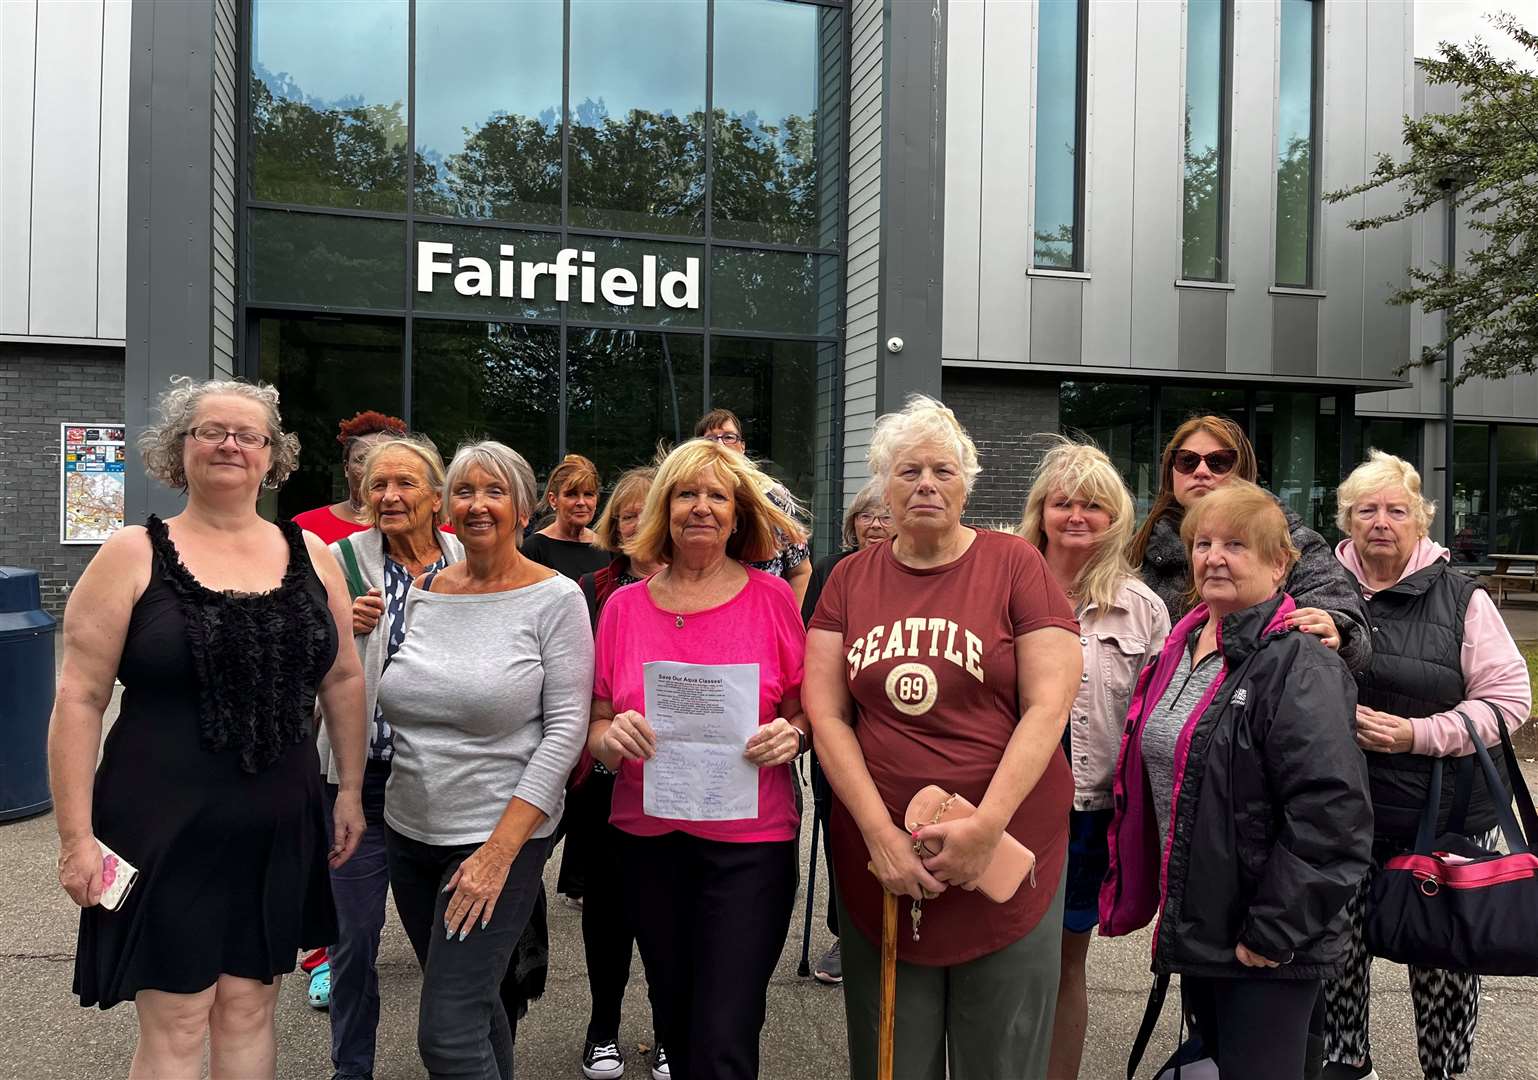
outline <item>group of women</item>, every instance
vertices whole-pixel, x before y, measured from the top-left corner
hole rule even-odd
[[[561,891],[580,902],[591,1002],[581,1067],[587,1078],[621,1076],[620,1004],[638,944],[653,1012],[653,1077],[756,1077],[769,981],[783,950],[797,886],[800,792],[791,763],[815,745],[814,803],[827,817],[837,951],[818,972],[844,984],[851,1076],[876,1076],[883,893],[904,897],[896,944],[896,1076],[928,1079],[1078,1075],[1086,1033],[1089,933],[1126,934],[1154,922],[1152,1018],[1173,973],[1203,1050],[1224,1078],[1368,1077],[1366,909],[1371,875],[1413,835],[1437,758],[1468,758],[1461,709],[1488,744],[1531,711],[1526,669],[1492,604],[1426,535],[1433,511],[1413,467],[1376,451],[1340,487],[1336,551],[1256,483],[1255,454],[1237,425],[1210,415],[1182,424],[1162,455],[1160,492],[1140,530],[1122,477],[1097,448],[1060,439],[1045,456],[1015,531],[963,523],[980,464],[974,443],[944,404],[919,396],[875,425],[868,454],[872,482],[849,506],[840,553],[811,568],[800,508],[746,456],[741,422],[723,409],[702,418],[694,439],[621,478],[600,513],[597,469],[572,454],[539,489],[524,458],[495,441],[464,445],[445,467],[432,444],[386,416],[343,424],[350,499],[304,516],[320,536],[257,516],[257,494],[281,483],[298,459],[270,387],[212,381],[174,385],[141,442],[147,471],[188,496],[182,514],[120,531],[101,550],[71,596],[51,749],[63,886],[82,909],[74,988],[84,1005],[134,1001],[141,1023],[132,1076],[197,1076],[206,1048],[212,1077],[274,1075],[276,986],[301,949],[329,948],[334,1067],[339,1078],[371,1075],[380,1002],[375,962],[388,887],[423,973],[417,1046],[432,1077],[511,1078],[517,1016],[544,978],[542,867],[564,833]],[[676,730],[648,717],[648,663],[755,668],[740,766],[757,780],[750,810],[666,817],[647,780]],[[1424,1075],[1450,1078],[1467,1070],[1479,998],[1473,976],[1411,969]],[[1473,783],[1445,828],[1486,845],[1500,793]],[[138,869],[136,884],[113,910],[102,908],[104,846]],[[125,685],[120,715],[96,761],[114,677]],[[914,794],[932,784],[949,798],[909,821]],[[1020,885],[995,886],[1006,847]]]

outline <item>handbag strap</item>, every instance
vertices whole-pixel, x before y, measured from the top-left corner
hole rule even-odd
[[[1495,703],[1486,699],[1479,699],[1491,709],[1496,719],[1502,747],[1523,829],[1529,845],[1538,843],[1538,813],[1522,772],[1520,762],[1514,749],[1503,709]]]
[[[341,553],[344,567],[344,571],[351,595],[351,599],[356,600],[367,592],[350,538],[344,537],[338,541],[338,548]]]
[[[1149,995],[1144,1014],[1129,1055],[1127,1070],[1127,1080],[1135,1080],[1136,1070],[1143,1057],[1164,1005],[1170,981],[1170,976],[1167,972],[1157,974]]]
[[[1436,838],[1444,771],[1444,759],[1440,757],[1433,758],[1427,798],[1415,839],[1414,850],[1417,854],[1430,855]]]
[[[1504,834],[1511,854],[1528,851],[1526,838],[1511,808],[1512,797],[1503,784],[1490,756],[1468,715],[1457,709],[1484,773],[1499,827]],[[1532,830],[1532,804],[1529,795],[1523,812],[1532,835],[1538,839],[1538,830]],[[1503,751],[1509,744],[1509,737],[1506,733],[1504,718],[1497,709],[1497,721],[1503,735]],[[1525,787],[1520,770],[1516,774],[1515,783]]]

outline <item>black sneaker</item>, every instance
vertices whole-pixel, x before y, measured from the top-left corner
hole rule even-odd
[[[841,985],[843,981],[841,958],[840,942],[836,939],[832,945],[816,963],[813,973],[816,980],[828,985]]]
[[[1334,1061],[1327,1063],[1321,1075],[1321,1080],[1379,1080],[1379,1075],[1373,1067],[1370,1058],[1364,1064],[1354,1065]]]
[[[664,1046],[660,1042],[654,1047],[651,1068],[651,1073],[653,1080],[670,1080],[671,1074]]]
[[[583,1056],[582,1071],[589,1080],[613,1080],[622,1076],[625,1069],[624,1059],[616,1042],[609,1041],[598,1043],[587,1042]]]

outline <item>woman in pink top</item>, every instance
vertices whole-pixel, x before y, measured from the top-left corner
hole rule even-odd
[[[637,942],[658,995],[656,1024],[668,1050],[672,1080],[756,1078],[767,988],[787,935],[797,881],[799,818],[789,763],[809,746],[809,725],[799,705],[805,636],[791,587],[785,581],[741,564],[773,557],[780,536],[800,528],[761,493],[764,488],[751,461],[700,438],[669,453],[648,494],[637,533],[623,548],[634,562],[667,564],[657,575],[614,592],[603,609],[597,629],[594,698],[588,747],[616,777],[610,822],[624,833],[621,870],[634,889]],[[652,816],[645,809],[645,763],[671,749],[645,717],[644,666],[651,661],[758,666],[757,728],[741,752],[758,771],[757,814],[727,820],[679,820]]]
[[[1501,719],[1513,728],[1528,719],[1533,699],[1526,665],[1490,598],[1469,578],[1449,568],[1449,552],[1426,536],[1436,507],[1422,497],[1418,471],[1401,459],[1375,450],[1337,489],[1338,523],[1350,536],[1337,546],[1337,558],[1358,579],[1372,633],[1373,653],[1368,669],[1358,672],[1357,741],[1366,753],[1375,815],[1374,867],[1411,846],[1430,791],[1432,765],[1439,759],[1457,759],[1453,768],[1444,768],[1438,834],[1456,847],[1459,838],[1489,850],[1496,844],[1494,803],[1507,801],[1509,793],[1487,791],[1462,719],[1466,715],[1486,745],[1498,744]],[[1476,975],[1410,967],[1410,988],[1416,1019],[1419,1059],[1424,1075],[1435,1080],[1464,1074],[1468,1070],[1478,1009],[1479,980]],[[1369,873],[1349,907],[1345,973],[1325,983],[1327,1079],[1348,1080],[1375,1077],[1368,1046],[1368,982],[1371,960],[1361,936],[1373,871]],[[1454,818],[1460,779],[1470,791],[1461,820]],[[1504,779],[1504,755],[1494,755]]]

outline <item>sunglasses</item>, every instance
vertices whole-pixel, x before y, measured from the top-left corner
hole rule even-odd
[[[1224,449],[1210,452],[1206,454],[1199,454],[1192,450],[1181,449],[1174,453],[1172,461],[1175,470],[1184,475],[1192,474],[1201,463],[1205,462],[1209,471],[1215,475],[1224,475],[1230,472],[1237,463],[1238,451],[1233,449]]]

